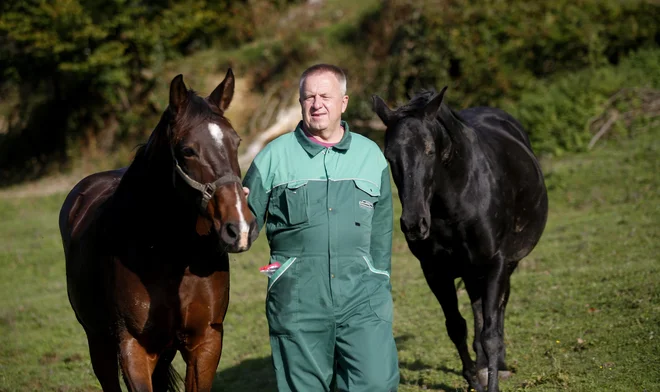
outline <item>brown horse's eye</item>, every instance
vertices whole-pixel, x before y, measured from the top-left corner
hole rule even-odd
[[[182,148],[181,152],[184,157],[188,157],[197,156],[197,154],[195,150],[193,148],[189,147],[186,147]]]

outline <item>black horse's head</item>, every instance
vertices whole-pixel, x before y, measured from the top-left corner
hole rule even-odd
[[[231,252],[238,252],[247,250],[257,235],[256,222],[248,207],[241,183],[237,152],[240,138],[224,114],[233,97],[234,89],[234,76],[230,68],[223,80],[208,97],[202,98],[186,87],[180,74],[171,81],[169,106],[161,121],[167,122],[166,133],[160,132],[152,137],[149,142],[153,149],[169,157],[174,185],[192,207],[197,209],[196,230],[199,235],[207,235],[214,231],[220,240],[223,248]]]
[[[409,241],[423,240],[429,237],[431,224],[431,203],[435,188],[438,182],[436,167],[449,158],[452,142],[442,123],[438,120],[438,116],[446,87],[441,92],[427,91],[418,94],[406,105],[392,111],[379,96],[373,96],[374,110],[387,127],[385,139],[385,155],[390,165],[395,183],[397,187],[403,210],[400,220],[402,229]]]

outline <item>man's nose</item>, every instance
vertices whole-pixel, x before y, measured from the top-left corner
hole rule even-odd
[[[312,106],[313,108],[318,109],[322,107],[321,103],[321,99],[317,97],[315,97],[313,101]]]

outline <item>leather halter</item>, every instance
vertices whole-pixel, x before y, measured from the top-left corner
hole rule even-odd
[[[174,171],[191,187],[201,192],[202,195],[200,204],[201,212],[205,212],[209,202],[215,193],[216,189],[224,185],[235,183],[242,184],[241,178],[232,173],[227,174],[210,183],[201,183],[196,181],[186,174],[179,164],[175,156],[173,147],[170,145],[171,154],[174,164]],[[173,183],[175,180],[176,176],[173,172]]]

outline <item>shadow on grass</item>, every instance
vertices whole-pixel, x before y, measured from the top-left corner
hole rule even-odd
[[[232,367],[217,372],[215,378],[212,390],[217,392],[222,391],[261,392],[274,392],[277,390],[275,377],[270,356],[261,358],[247,359]],[[460,375],[460,372],[446,367],[435,367],[426,365],[418,361],[410,363],[400,362],[400,368],[416,371],[428,369],[434,369],[446,373],[450,373]],[[436,384],[432,385],[423,385],[428,388],[448,391],[462,391],[462,389],[449,386],[445,384]],[[400,349],[405,345],[407,341],[413,338],[412,334],[395,337],[396,346]],[[419,385],[419,380],[413,379],[406,379],[402,374],[400,384],[409,385]]]
[[[426,384],[423,379],[413,374],[407,376],[401,373],[400,385],[406,385],[417,386],[424,389],[437,390],[448,392],[461,391],[465,391],[465,389],[460,387],[452,386],[443,383],[437,384]],[[415,361],[413,362],[400,362],[399,365],[400,369],[405,369],[414,372],[429,370],[435,372],[439,372],[461,376],[460,371],[443,366],[433,366],[425,364],[420,361]]]
[[[219,391],[264,392],[277,391],[275,376],[270,356],[261,358],[245,360],[235,366],[223,370],[216,373],[212,391]]]
[[[406,377],[402,375],[400,381],[400,385],[416,386],[424,390],[435,390],[447,392],[465,392],[466,390],[465,388],[452,386],[442,383],[434,384],[427,384],[422,382],[418,379]]]
[[[405,369],[413,371],[428,370],[432,370],[437,371],[448,374],[453,374],[458,376],[462,376],[462,373],[458,370],[446,367],[447,366],[433,366],[425,364],[417,359],[416,361],[412,362],[400,362],[398,366],[402,369]]]

